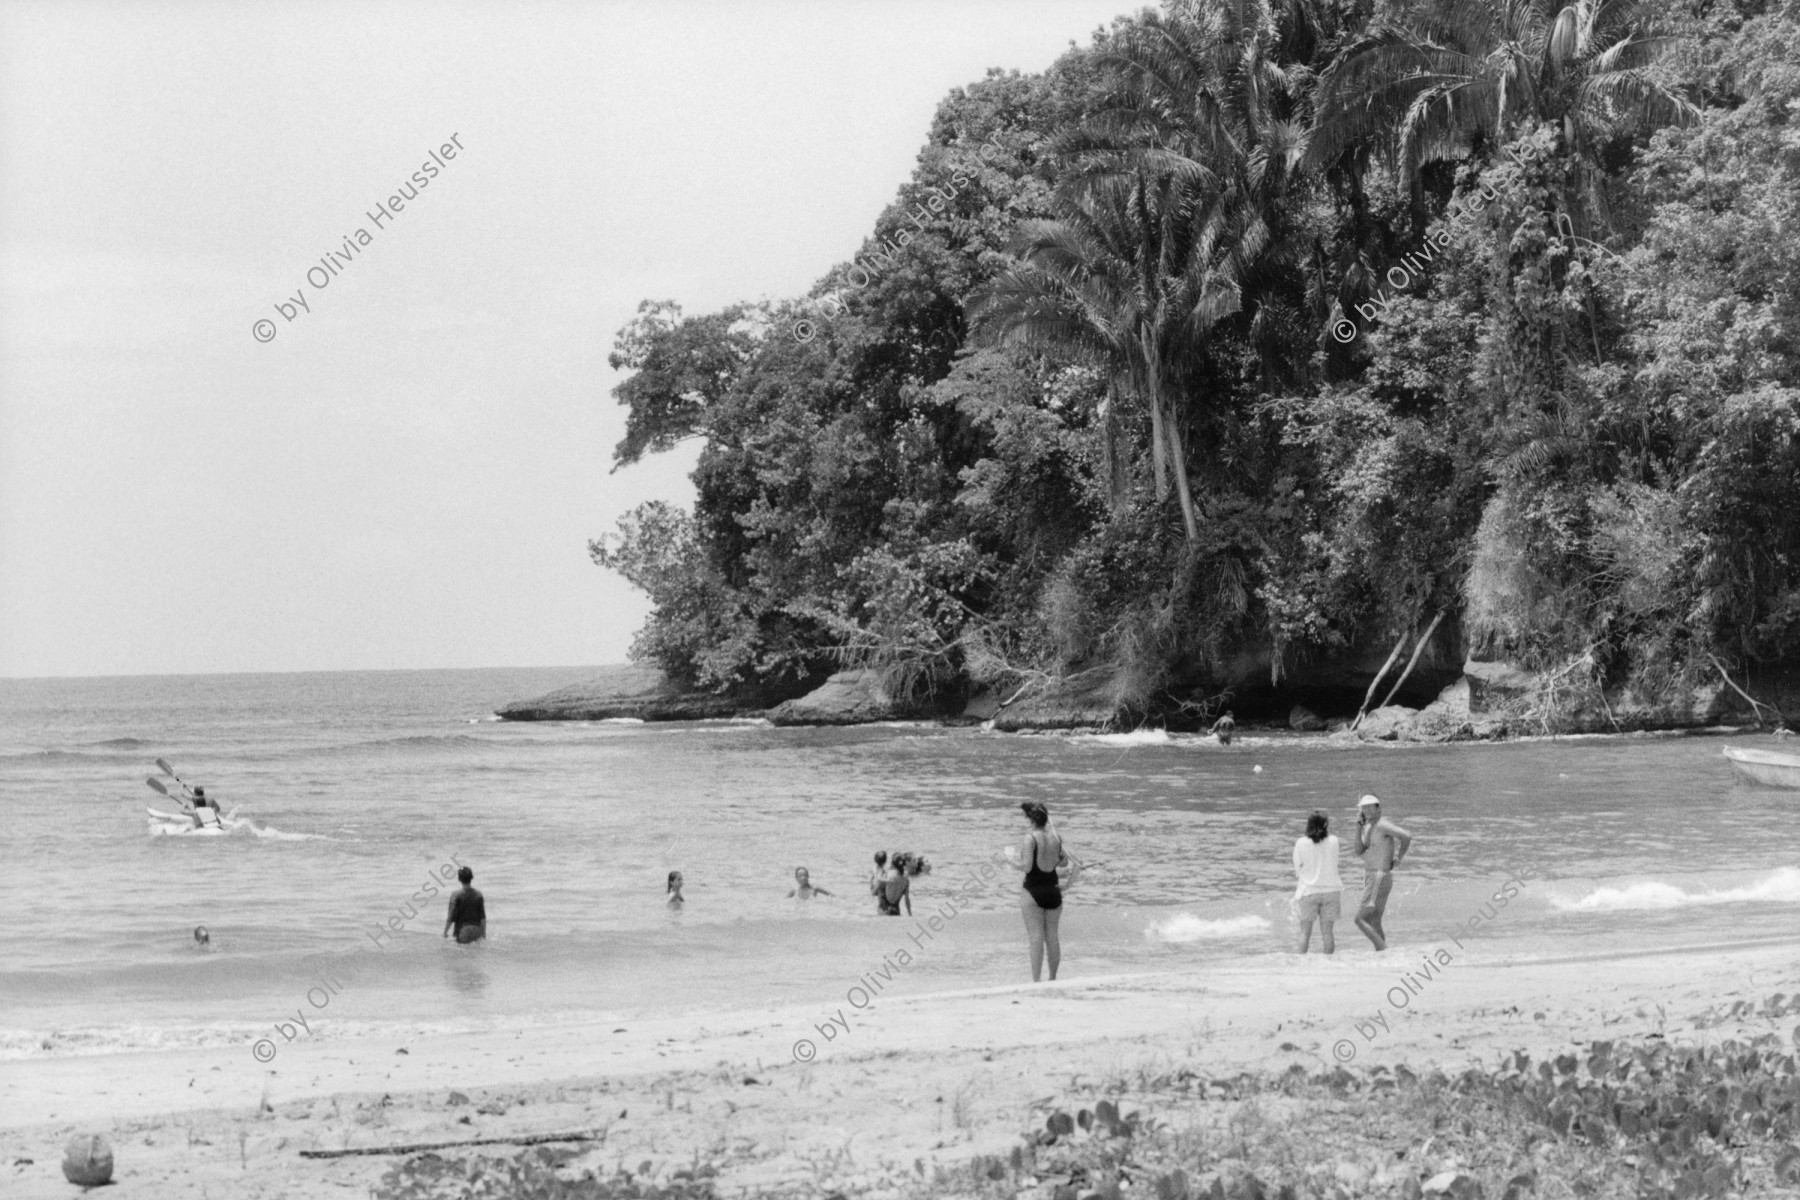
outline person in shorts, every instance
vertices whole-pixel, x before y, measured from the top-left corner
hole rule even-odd
[[[1383,923],[1385,909],[1393,884],[1392,874],[1409,851],[1413,840],[1411,835],[1396,823],[1383,819],[1380,800],[1372,795],[1363,795],[1359,801],[1359,822],[1356,836],[1358,856],[1363,857],[1365,865],[1365,887],[1355,920],[1356,924],[1379,952],[1387,948],[1387,937]]]
[[[483,894],[472,886],[473,871],[467,866],[462,866],[457,873],[458,880],[464,886],[450,897],[444,936],[449,937],[454,932],[455,940],[461,945],[485,939],[485,904]]]
[[[1339,838],[1329,834],[1328,819],[1324,813],[1315,811],[1308,819],[1305,836],[1297,839],[1293,852],[1293,862],[1298,881],[1295,897],[1298,927],[1298,951],[1303,954],[1309,950],[1314,921],[1320,925],[1322,951],[1328,955],[1335,952],[1334,926],[1341,914],[1342,883],[1339,873]]]

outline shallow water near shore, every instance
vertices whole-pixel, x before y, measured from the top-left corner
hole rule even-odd
[[[1348,842],[1357,795],[1374,791],[1418,842],[1398,877],[1387,920],[1398,958],[1441,947],[1470,960],[1567,958],[1662,946],[1731,944],[1791,935],[1800,906],[1800,865],[1790,831],[1800,795],[1736,786],[1715,737],[1619,737],[1426,747],[1334,747],[1321,738],[1251,732],[1229,748],[1183,735],[1012,736],[920,725],[778,730],[756,722],[511,724],[490,719],[496,705],[582,679],[577,669],[0,681],[0,802],[7,816],[10,880],[38,923],[0,965],[0,1058],[241,1042],[306,1037],[556,1023],[610,1014],[800,1005],[835,1011],[860,987],[896,994],[984,987],[1027,977],[1014,873],[992,867],[995,852],[1023,836],[1022,799],[1048,803],[1071,851],[1092,865],[1069,895],[1062,926],[1068,978],[1262,956],[1277,970],[1315,969],[1290,957],[1291,846],[1315,807]],[[145,806],[170,807],[143,783],[160,755],[253,825],[228,837],[150,837]],[[872,851],[884,848],[923,852],[935,869],[915,882],[915,920],[877,918],[865,889]],[[467,949],[443,941],[444,865],[467,862],[488,899],[490,941]],[[798,865],[834,894],[804,904],[785,898]],[[685,911],[666,910],[663,878],[674,868],[687,877]],[[1341,956],[1372,956],[1347,919],[1336,928]],[[1345,852],[1346,916],[1361,882],[1360,865]],[[1510,877],[1517,887],[1503,907],[1492,897]]]

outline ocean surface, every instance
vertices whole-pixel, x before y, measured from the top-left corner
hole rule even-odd
[[[1650,948],[1792,939],[1800,912],[1799,795],[1735,785],[1721,745],[1774,745],[1761,735],[1552,739],[1495,745],[1336,748],[1322,738],[1251,732],[1227,749],[1196,735],[1019,736],[912,724],[823,730],[773,728],[759,722],[514,724],[493,719],[496,706],[585,678],[576,668],[0,681],[0,813],[14,932],[0,966],[0,1060],[198,1045],[281,1046],[297,1011],[317,1039],[553,1023],[613,1014],[843,1003],[847,988],[907,950],[884,989],[899,993],[960,989],[1028,979],[1015,873],[990,864],[1026,832],[1019,802],[1043,800],[1085,871],[1069,892],[1062,926],[1065,978],[1288,954],[1293,843],[1316,807],[1348,844],[1357,796],[1372,791],[1417,842],[1398,876],[1386,923],[1398,949],[1450,945],[1442,930],[1456,925],[1469,959],[1553,959]],[[159,756],[246,821],[229,836],[157,836],[145,807],[173,808],[145,784]],[[915,920],[877,917],[866,883],[875,849],[922,852],[934,869],[915,881]],[[467,948],[442,939],[448,870],[467,863],[487,898],[489,941]],[[1347,847],[1340,953],[1370,953],[1348,918],[1362,877]],[[797,865],[833,894],[806,903],[787,898]],[[685,873],[685,910],[664,906],[668,871]],[[1530,875],[1503,910],[1489,898],[1516,871]]]

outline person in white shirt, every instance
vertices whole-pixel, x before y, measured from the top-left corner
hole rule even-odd
[[[1298,881],[1295,897],[1299,927],[1299,953],[1308,953],[1314,921],[1320,924],[1323,953],[1330,955],[1335,951],[1334,924],[1340,918],[1342,883],[1339,874],[1339,839],[1328,832],[1328,819],[1324,813],[1315,811],[1308,819],[1305,836],[1297,840],[1292,854]]]

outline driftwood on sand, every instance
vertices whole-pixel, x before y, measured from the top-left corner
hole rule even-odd
[[[494,1137],[457,1141],[407,1144],[392,1146],[351,1148],[336,1150],[301,1150],[300,1157],[319,1159],[376,1155],[399,1154],[497,1144],[507,1144],[525,1146],[548,1143],[604,1140],[604,1132],[597,1133],[586,1131],[564,1134],[544,1134],[507,1137]]]

